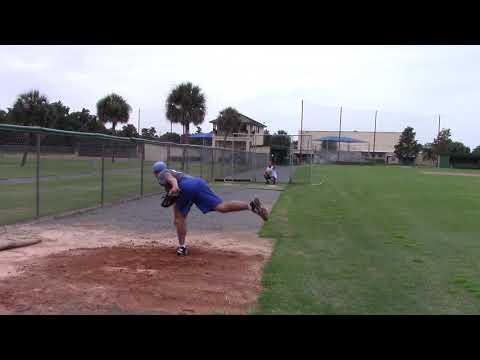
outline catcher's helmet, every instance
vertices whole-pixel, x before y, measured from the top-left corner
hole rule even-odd
[[[158,162],[155,162],[152,168],[153,168],[153,172],[160,172],[167,168],[165,163],[161,161],[156,161]]]

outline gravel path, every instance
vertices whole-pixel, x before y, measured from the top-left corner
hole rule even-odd
[[[173,228],[172,219],[172,209],[165,209],[160,206],[162,196],[156,195],[138,200],[125,203],[62,219],[49,220],[45,225],[53,224],[60,225],[71,225],[80,226],[94,223],[100,226],[106,225],[123,230],[133,230],[137,232],[148,233],[170,230]],[[225,214],[211,213],[203,214],[194,205],[188,217],[188,227],[193,231],[249,231],[256,232],[262,226],[262,220],[250,212],[241,212]],[[238,187],[216,186],[215,192],[225,200],[250,200],[257,195],[267,207],[271,208],[281,192],[268,190],[246,189]]]

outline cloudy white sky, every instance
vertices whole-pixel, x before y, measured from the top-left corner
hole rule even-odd
[[[379,109],[377,131],[401,131],[407,125],[414,126],[420,141],[431,141],[436,133],[438,114],[441,114],[442,127],[452,128],[453,137],[471,147],[480,145],[477,122],[480,117],[480,46],[251,46],[0,46],[0,108],[4,109],[12,104],[19,93],[35,88],[46,94],[51,101],[60,100],[74,112],[86,107],[94,113],[96,101],[108,93],[117,92],[129,101],[133,109],[130,122],[136,125],[139,107],[141,111],[141,127],[155,126],[162,133],[170,129],[169,122],[165,119],[164,102],[169,91],[179,82],[190,81],[200,86],[206,94],[208,111],[205,123],[201,126],[204,131],[211,131],[211,121],[223,107],[233,106],[246,115],[266,124],[271,131],[282,129],[295,134],[300,126],[301,99],[304,99],[304,128],[308,130],[338,130],[338,107],[344,106],[343,130],[373,130],[374,110]]]

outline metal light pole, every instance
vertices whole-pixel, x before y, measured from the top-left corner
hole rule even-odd
[[[138,133],[141,134],[140,121],[140,109],[139,107],[138,114],[138,128],[137,126],[138,130]]]
[[[41,145],[40,147],[41,142],[40,133],[37,133],[36,136],[36,217],[39,218],[40,216],[40,159]]]
[[[438,116],[438,127],[437,138],[439,138],[440,134],[440,130],[441,122],[440,113]],[[437,167],[440,167],[440,156],[437,156]]]
[[[376,129],[377,119],[377,115],[378,111],[376,109],[375,116],[375,120],[374,131],[373,148],[373,156],[375,153],[376,137]]]
[[[302,156],[303,132],[303,100],[302,98],[301,105],[301,122],[300,139],[300,164],[302,164],[303,157]]]
[[[342,113],[342,105],[340,109],[339,126],[339,131],[337,147],[337,161],[341,160],[340,159],[340,145],[341,131]]]

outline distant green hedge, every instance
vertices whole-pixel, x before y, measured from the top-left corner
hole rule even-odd
[[[468,154],[454,154],[450,155],[450,163],[453,168],[465,168],[480,169],[480,155]]]

